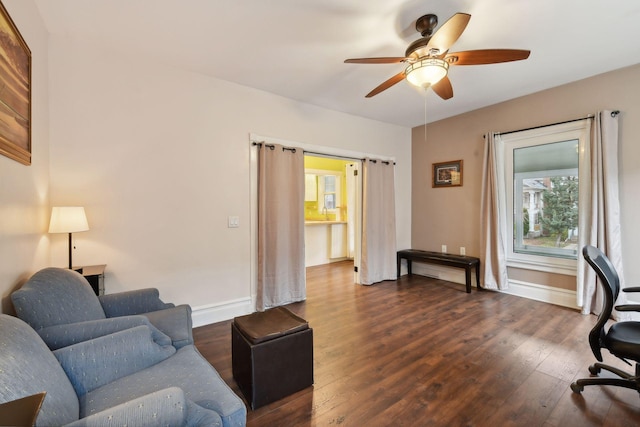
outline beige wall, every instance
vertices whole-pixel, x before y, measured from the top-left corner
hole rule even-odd
[[[49,242],[47,232],[49,214],[49,143],[47,34],[34,2],[21,0],[3,0],[4,5],[32,52],[32,165],[26,166],[0,155],[0,295],[1,301],[0,312],[12,312],[13,308],[9,300],[10,293],[21,285],[31,274],[49,263]]]
[[[77,248],[73,260],[78,264],[107,263],[105,284],[108,293],[150,286],[159,288],[162,297],[170,301],[193,305],[195,324],[243,313],[251,296],[251,230],[250,133],[317,146],[327,146],[395,158],[397,165],[398,245],[407,246],[410,241],[410,179],[411,130],[316,107],[202,75],[107,51],[83,41],[54,36],[50,40],[51,120],[51,203],[85,206],[90,228],[88,232],[74,234]],[[66,241],[64,236],[52,236],[52,265],[64,266],[66,261]],[[240,228],[227,228],[228,216],[239,216]]]
[[[548,124],[583,117],[604,109],[621,110],[619,121],[620,137],[620,191],[624,261],[624,277],[628,283],[640,283],[640,220],[640,198],[637,194],[640,179],[640,64],[513,100],[429,124],[425,132],[424,126],[413,128],[412,136],[412,247],[439,251],[442,244],[447,244],[450,252],[457,252],[460,246],[465,246],[468,255],[479,256],[479,222],[481,183],[484,141],[483,134],[489,131],[500,132]],[[431,188],[431,163],[457,159],[464,159],[464,186],[455,188]],[[551,275],[528,275],[522,272],[512,272],[511,277],[553,287],[576,289],[573,280]]]
[[[33,164],[27,167],[0,155],[0,312],[12,312],[9,295],[37,270],[47,266],[67,266],[67,236],[46,233],[51,205],[85,205],[90,227],[88,232],[74,234],[74,265],[107,263],[107,293],[152,286],[158,287],[164,299],[193,305],[195,324],[230,318],[246,309],[251,298],[250,163],[250,132],[317,146],[325,146],[396,159],[397,164],[398,245],[407,246],[410,240],[410,129],[377,122],[300,103],[271,94],[132,57],[122,56],[86,42],[48,36],[33,0],[3,0],[33,53]],[[240,228],[228,229],[227,217],[240,216]]]

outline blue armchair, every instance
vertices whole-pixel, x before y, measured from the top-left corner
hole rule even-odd
[[[0,313],[0,371],[2,379],[0,390],[0,404],[45,391],[46,395],[37,417],[36,426],[109,426],[114,425],[156,426],[160,425],[181,426],[244,426],[246,422],[246,408],[241,400],[224,382],[212,366],[204,359],[193,345],[186,345],[176,351],[169,339],[161,335],[156,339],[148,325],[142,325],[51,351],[36,332],[20,319]]]
[[[188,305],[173,306],[174,304],[162,302],[157,289],[144,289],[100,296],[96,296],[86,279],[75,271],[59,268],[46,268],[34,274],[19,290],[12,293],[11,298],[18,317],[28,323],[42,338],[49,347],[53,350],[137,326],[145,325],[149,327],[156,338],[163,333],[169,336],[174,347],[179,348],[183,346],[193,344],[191,309]]]

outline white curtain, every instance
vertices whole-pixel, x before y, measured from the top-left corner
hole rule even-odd
[[[258,149],[258,277],[256,306],[258,311],[306,299],[305,255],[304,250],[304,155],[302,149],[289,149],[277,144],[271,145],[262,144]]]
[[[363,224],[360,280],[361,284],[368,285],[382,281],[396,279],[396,257],[397,251],[396,246],[394,168],[393,162],[385,162],[378,160],[365,159],[363,163]]]
[[[590,139],[581,152],[580,164],[579,231],[579,249],[588,244],[600,248],[611,261],[619,276],[621,289],[624,288],[621,241],[619,192],[618,187],[618,125],[617,112],[601,111],[591,121]],[[577,290],[577,303],[582,309],[583,314],[594,313],[598,314],[602,306],[602,297],[600,289],[596,285],[596,275],[586,262],[580,253],[578,259]],[[619,320],[627,317],[627,313],[614,312],[614,317]],[[622,304],[626,302],[625,294],[621,292],[617,304]]]
[[[355,255],[355,238],[356,216],[355,214],[356,210],[356,190],[357,180],[355,174],[358,169],[358,165],[354,163],[345,165],[346,180],[347,198],[347,258],[354,259]]]
[[[484,163],[481,200],[481,245],[480,250],[484,287],[488,289],[508,289],[508,281],[506,259],[506,253],[504,245],[506,233],[506,202],[502,184],[504,180],[504,170],[498,166],[502,164],[501,158],[503,151],[501,147],[500,136],[489,132],[485,137]]]

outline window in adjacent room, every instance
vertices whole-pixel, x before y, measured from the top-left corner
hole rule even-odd
[[[337,203],[337,189],[336,182],[339,177],[332,175],[322,175],[324,185],[323,188],[324,203],[324,208],[328,210],[332,210],[336,209]]]
[[[314,211],[314,216],[317,215],[324,219],[341,220],[340,212],[341,204],[341,186],[342,184],[340,172],[328,170],[305,169],[305,194],[309,193],[309,197],[305,196],[305,202],[318,202],[312,204],[310,208]]]

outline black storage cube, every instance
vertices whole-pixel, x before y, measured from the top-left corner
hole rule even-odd
[[[232,325],[232,361],[233,377],[253,410],[313,385],[313,333],[307,322],[283,307],[278,307],[273,309],[234,318]]]

